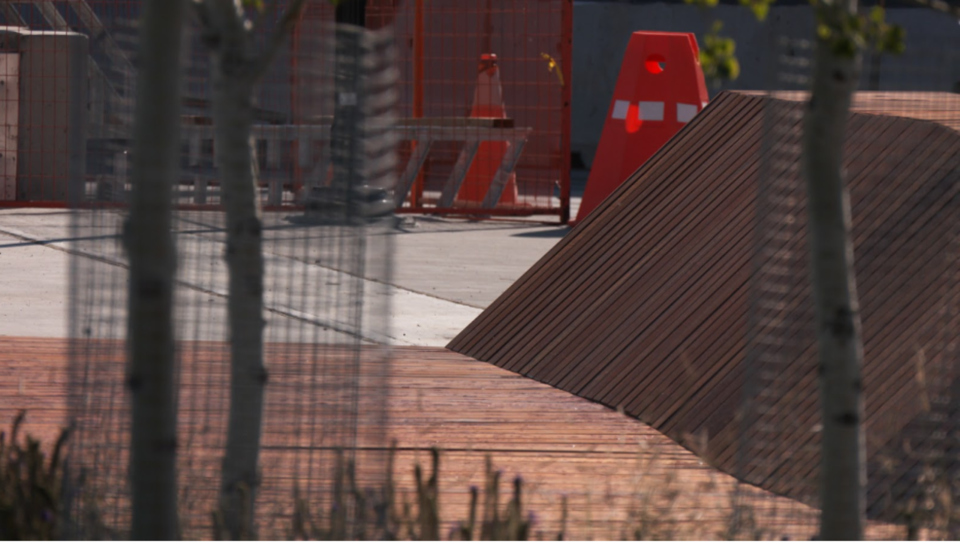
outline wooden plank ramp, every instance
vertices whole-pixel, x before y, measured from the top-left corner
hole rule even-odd
[[[808,278],[805,195],[798,157],[804,93],[723,92],[447,346],[451,349],[628,413],[690,448],[725,472],[769,490],[809,502],[815,502],[819,448],[816,340]],[[863,325],[870,512],[874,517],[895,518],[929,466],[952,477],[960,471],[960,460],[951,441],[960,427],[953,414],[960,406],[957,342],[960,326],[956,265],[960,187],[960,97],[944,93],[856,93],[844,151],[853,217],[854,250]]]
[[[736,482],[647,425],[601,405],[442,348],[405,347],[392,349],[390,367],[389,432],[399,449],[395,471],[400,494],[413,501],[413,465],[429,465],[429,447],[442,450],[440,483],[443,535],[466,516],[470,486],[483,487],[484,460],[489,455],[503,476],[501,503],[506,504],[511,480],[518,475],[525,481],[525,508],[536,517],[533,537],[554,540],[561,530],[562,502],[567,501],[566,537],[576,539],[632,538],[639,527],[646,536],[686,539],[716,539],[726,531],[735,512],[753,515],[756,532],[767,538],[809,538],[816,530],[816,512],[804,505],[745,485],[736,493]],[[66,419],[68,340],[42,338],[0,337],[0,420],[11,420],[18,409],[28,409],[27,431],[49,441]],[[284,443],[297,444],[268,409],[265,457],[265,486],[281,474]],[[311,349],[310,345],[269,345],[266,350],[281,391],[283,378],[297,376],[285,368],[284,361]],[[224,345],[181,343],[180,352],[201,352],[197,359],[210,364]],[[210,536],[204,526],[209,516],[202,504],[191,502],[198,517],[191,520],[193,538]],[[361,364],[381,366],[383,349],[361,349]],[[194,382],[181,394],[181,410],[191,403],[191,389],[210,392]],[[100,349],[122,363],[122,349],[118,342]],[[320,350],[324,356],[351,355],[351,350],[328,346]],[[871,532],[878,537],[899,533],[884,525],[874,525]],[[216,450],[198,449],[195,454],[208,456],[214,466],[220,453]],[[274,498],[264,509],[280,507],[285,499]],[[288,472],[282,476],[305,476]]]

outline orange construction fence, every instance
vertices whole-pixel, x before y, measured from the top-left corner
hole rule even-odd
[[[572,4],[569,0],[366,0],[366,27],[374,30],[393,24],[400,77],[398,121],[399,152],[397,205],[399,211],[468,215],[552,215],[562,222],[569,220],[569,153]],[[0,79],[33,78],[43,94],[18,85],[19,95],[0,95],[5,108],[0,111],[0,156],[21,158],[18,162],[0,160],[0,206],[65,206],[71,185],[86,198],[121,202],[129,189],[128,156],[133,71],[140,0],[0,1],[0,24],[23,29],[22,36],[0,40],[0,53],[18,54],[16,47],[33,43],[33,53],[50,59],[66,50],[53,37],[64,30],[87,38],[77,45],[88,49],[84,61],[60,72],[23,73],[0,57]],[[318,124],[317,118],[332,115],[317,89],[331,82],[322,59],[331,57],[330,40],[319,37],[333,20],[333,8],[329,0],[311,0],[288,46],[268,73],[257,96],[257,149],[266,208],[297,207],[300,188],[319,172],[323,141],[296,141],[297,125]],[[199,33],[194,30],[188,52],[184,104],[181,206],[218,206],[218,179],[212,166],[215,147],[209,126],[209,63]],[[43,134],[16,147],[18,133],[38,134]],[[50,39],[35,33],[51,31]],[[495,57],[495,74],[488,66]]]
[[[486,0],[367,0],[366,27],[374,29],[392,24],[396,34],[401,81],[399,118],[401,139],[397,197],[398,211],[466,215],[554,215],[564,224],[569,218],[569,189],[570,77],[572,69],[572,3],[567,0],[518,0],[504,3]],[[305,35],[320,30],[324,22],[332,19],[332,9],[323,2],[313,2],[300,27]],[[310,53],[295,41],[293,57]],[[296,88],[307,93],[310,82],[304,80]],[[298,102],[304,113],[317,104]]]

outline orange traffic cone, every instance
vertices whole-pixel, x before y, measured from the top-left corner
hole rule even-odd
[[[485,141],[480,143],[476,154],[457,196],[457,203],[467,206],[478,205],[483,201],[498,170],[505,154],[511,143],[503,141]],[[497,58],[495,54],[482,54],[480,62],[477,86],[470,114],[470,118],[507,118],[503,98]],[[518,197],[515,172],[511,174],[497,204],[516,204]]]

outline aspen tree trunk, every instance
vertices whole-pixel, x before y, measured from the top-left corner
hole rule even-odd
[[[130,260],[128,307],[129,355],[127,385],[132,397],[132,427],[130,465],[132,496],[132,540],[175,539],[178,534],[176,452],[177,409],[175,385],[173,303],[176,251],[171,232],[172,189],[179,169],[180,85],[180,48],[184,9],[184,0],[147,0],[144,5],[141,28],[139,73],[137,77],[132,198],[129,218],[125,226],[124,240]]]
[[[265,392],[268,376],[263,357],[263,332],[265,324],[263,313],[264,267],[258,181],[254,148],[251,136],[254,117],[254,93],[261,78],[298,20],[306,0],[290,0],[264,45],[256,47],[256,34],[263,29],[247,19],[242,0],[193,0],[212,56],[213,84],[213,115],[216,144],[216,163],[221,184],[222,201],[226,212],[226,259],[229,277],[228,317],[231,363],[230,406],[226,445],[222,467],[220,513],[226,533],[233,539],[255,538],[255,503],[259,480],[258,466]],[[273,25],[272,16],[281,4],[277,1],[268,3],[267,12],[261,13],[261,23]]]
[[[265,386],[267,382],[267,373],[263,358],[263,300],[264,262],[262,254],[262,230],[253,151],[250,138],[253,113],[252,97],[253,83],[248,78],[231,76],[221,53],[214,75],[213,112],[217,145],[217,163],[226,215],[227,244],[226,254],[229,276],[228,318],[230,334],[231,372],[229,419],[225,454],[222,469],[222,500],[221,507],[225,528],[237,539],[241,533],[253,535],[254,503],[258,481],[258,465]]]
[[[863,356],[860,318],[854,270],[850,203],[843,170],[842,154],[852,97],[860,77],[861,56],[858,48],[854,47],[852,54],[842,55],[829,39],[818,38],[816,42],[812,92],[804,118],[803,147],[803,163],[807,186],[812,277],[817,316],[822,418],[821,497],[821,540],[862,540],[864,527],[865,449],[861,369]],[[822,16],[836,20],[856,11],[856,0],[837,0],[836,4],[818,6]]]

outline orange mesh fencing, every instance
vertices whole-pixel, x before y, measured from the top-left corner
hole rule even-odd
[[[565,223],[569,217],[569,153],[572,4],[565,0],[519,0],[515,2],[494,2],[490,0],[367,0],[366,27],[373,30],[393,24],[398,46],[398,67],[401,76],[398,130],[400,145],[397,198],[398,211],[474,215],[556,215]],[[310,54],[300,43],[333,18],[333,9],[325,2],[311,2],[293,44],[293,63]],[[329,113],[302,99],[295,101],[296,118],[310,118]],[[295,91],[305,92],[320,82],[295,69]],[[490,83],[490,57],[495,55],[496,83]]]
[[[399,146],[397,211],[471,215],[554,215],[565,223],[569,217],[569,157],[572,3],[567,0],[518,0],[510,3],[487,0],[366,0],[366,27],[372,31],[392,24],[398,47],[397,67],[401,77],[397,132]],[[8,27],[0,37],[0,105],[0,206],[65,206],[72,195],[86,201],[122,203],[129,188],[129,145],[139,0],[72,0],[0,2],[0,21]],[[327,0],[310,0],[287,50],[279,55],[258,92],[256,138],[263,202],[266,208],[292,208],[303,203],[303,186],[327,183],[323,135],[333,115],[330,37],[323,38],[333,20],[333,8]],[[189,208],[219,205],[218,182],[213,163],[214,146],[209,111],[209,65],[200,34],[193,27],[185,61],[182,175],[177,204]],[[68,31],[86,38],[73,44],[49,31]]]

